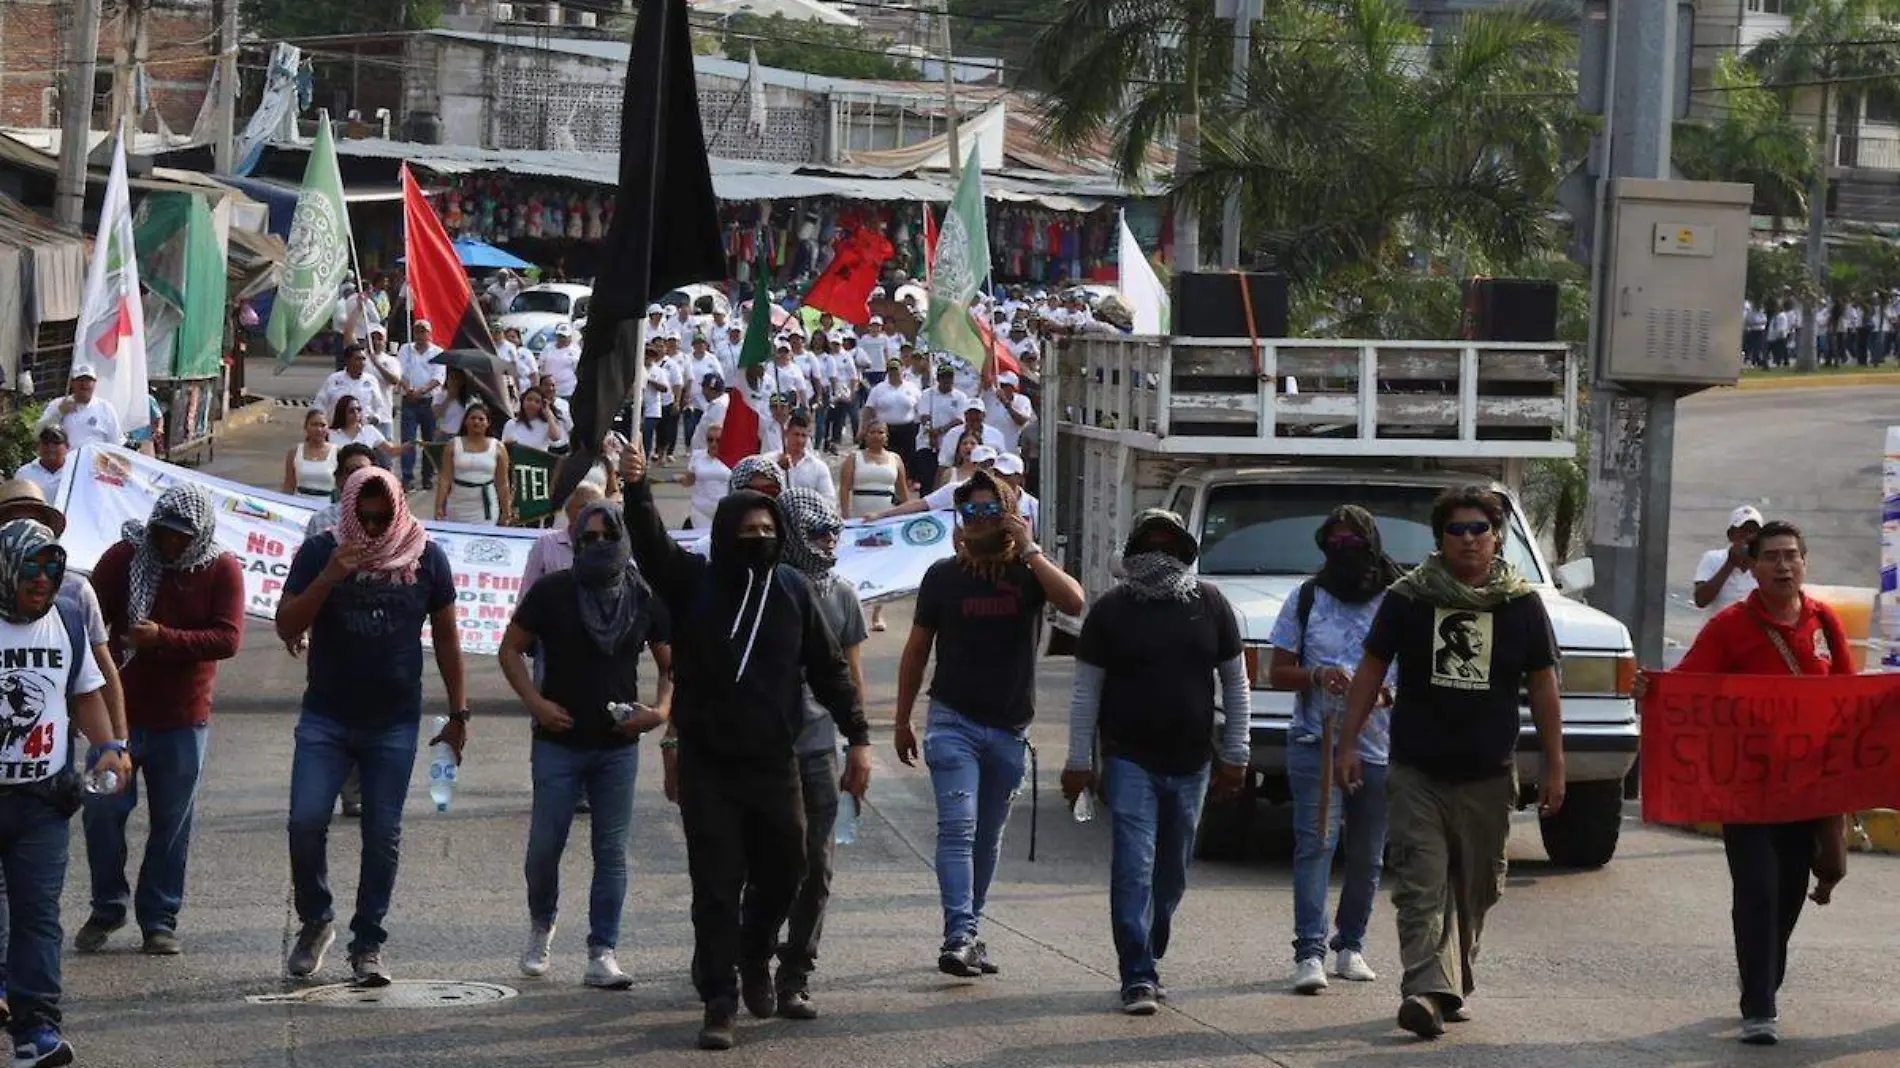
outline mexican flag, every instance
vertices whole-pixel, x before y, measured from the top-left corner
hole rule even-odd
[[[279,373],[292,362],[311,338],[330,324],[352,256],[350,224],[327,112],[321,112],[316,138],[308,160],[303,186],[294,209],[284,267],[266,333],[266,342],[275,353]]]
[[[129,196],[123,136],[117,143],[88,270],[73,359],[74,367],[90,366],[96,375],[97,397],[113,405],[127,434],[150,425],[148,372],[145,349],[145,326]]]
[[[990,350],[976,329],[970,313],[982,281],[990,272],[990,255],[978,151],[974,145],[963,167],[957,190],[937,235],[936,251],[929,277],[929,307],[923,331],[933,350],[953,354],[975,367],[988,369]]]

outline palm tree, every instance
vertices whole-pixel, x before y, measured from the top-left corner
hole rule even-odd
[[[1248,235],[1292,280],[1314,286],[1357,265],[1470,260],[1503,266],[1541,259],[1558,237],[1550,213],[1558,183],[1587,148],[1588,122],[1575,111],[1574,35],[1554,12],[1536,8],[1497,8],[1464,14],[1451,35],[1434,43],[1410,17],[1402,0],[1341,0],[1330,5],[1286,4],[1273,9],[1251,68],[1244,101],[1212,117],[1205,129],[1202,165],[1184,184],[1190,195],[1220,196],[1239,187]]]
[[[1830,124],[1839,92],[1845,91],[1890,97],[1900,96],[1900,35],[1890,23],[1900,18],[1900,0],[1795,0],[1790,30],[1759,42],[1747,55],[1747,63],[1759,73],[1764,83],[1794,98],[1806,89],[1816,104],[1815,162],[1808,194],[1809,222],[1807,240],[1809,270],[1818,285],[1826,275],[1825,206],[1832,147]],[[1813,309],[1810,301],[1804,311],[1797,363],[1801,370],[1813,370],[1816,360]]]
[[[1141,180],[1151,151],[1172,133],[1175,139],[1174,179],[1178,184],[1196,171],[1204,88],[1225,77],[1232,38],[1222,29],[1230,24],[1214,19],[1214,0],[1070,0],[1057,19],[1037,36],[1031,48],[1031,68],[1044,87],[1044,118],[1050,138],[1058,147],[1077,148],[1105,135],[1111,139],[1117,172],[1126,181]],[[1175,199],[1176,269],[1193,270],[1198,264],[1198,218],[1193,203]]]
[[[1723,95],[1719,120],[1678,122],[1673,132],[1672,154],[1675,164],[1689,180],[1739,182],[1753,185],[1756,202],[1775,218],[1778,231],[1782,220],[1804,214],[1808,200],[1808,190],[1816,168],[1813,132],[1789,120],[1784,102],[1774,93],[1761,87],[1759,76],[1736,57],[1723,57],[1714,72],[1713,87]]]

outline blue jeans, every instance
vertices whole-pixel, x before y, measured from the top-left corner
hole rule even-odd
[[[649,457],[655,455],[656,444],[661,420],[661,416],[648,416],[643,417],[641,430],[643,451]]]
[[[1334,784],[1328,806],[1328,827],[1323,838],[1318,829],[1321,757],[1318,743],[1296,741],[1287,745],[1286,763],[1294,807],[1295,960],[1322,959],[1329,947],[1326,910],[1332,864],[1343,820],[1347,830],[1345,871],[1330,949],[1363,952],[1364,940],[1380,879],[1387,824],[1386,765],[1363,762],[1363,785],[1346,795]]]
[[[130,903],[141,931],[175,931],[185,889],[187,864],[197,792],[206,757],[208,726],[159,730],[131,727],[128,750],[134,768],[133,777],[121,794],[87,795],[82,813],[92,886],[91,918],[115,926],[123,922]],[[150,825],[135,898],[125,876],[128,853],[125,824],[137,806],[139,781],[143,780],[149,807]]]
[[[702,410],[688,406],[682,413],[682,432],[687,451],[691,452],[693,439],[698,426],[705,414]]]
[[[436,432],[436,418],[431,402],[425,399],[418,401],[401,401],[401,434],[403,443],[415,442],[419,435],[422,443],[426,444],[434,440]],[[407,483],[412,482],[420,448],[404,451],[401,464],[403,481]]]
[[[417,754],[419,721],[376,727],[355,727],[306,709],[301,713],[295,731],[288,832],[294,903],[301,923],[331,923],[335,916],[327,869],[327,831],[342,785],[352,763],[359,769],[362,789],[362,850],[350,953],[379,948],[388,938],[382,924],[388,910],[398,868],[402,812]]]
[[[42,1025],[58,1029],[62,1018],[60,1014],[62,929],[60,923],[60,905],[68,862],[70,838],[70,816],[63,816],[39,796],[19,789],[0,791],[0,873],[4,874],[8,911],[8,943],[4,979],[12,1016],[8,1029],[16,1039]]]
[[[629,842],[639,750],[633,745],[612,749],[582,749],[536,738],[531,747],[533,805],[524,867],[530,918],[535,925],[550,926],[556,921],[559,903],[559,868],[579,801],[584,796],[590,801],[593,874],[589,903],[588,949],[614,948],[618,941],[621,917],[629,879]]]
[[[1105,804],[1113,819],[1110,889],[1111,922],[1123,990],[1139,984],[1158,985],[1157,961],[1164,956],[1170,940],[1172,917],[1185,892],[1188,865],[1192,855],[1196,828],[1210,773],[1207,766],[1192,774],[1166,775],[1151,772],[1132,761],[1110,756],[1103,761],[1102,780]]]
[[[988,727],[932,701],[921,746],[936,797],[938,824],[936,863],[946,943],[974,939],[1000,853],[1002,835],[1013,800],[1023,781],[1028,743],[1024,731]]]

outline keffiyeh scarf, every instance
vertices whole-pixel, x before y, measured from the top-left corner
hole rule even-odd
[[[372,466],[360,469],[349,477],[342,493],[336,535],[338,545],[359,544],[364,550],[357,574],[407,584],[415,582],[419,562],[428,544],[428,534],[410,510],[407,499],[394,475],[384,469]],[[357,506],[363,490],[373,482],[380,485],[386,498],[392,502],[392,519],[388,528],[378,537],[369,536],[358,519]]]
[[[195,485],[179,484],[166,489],[156,501],[148,523],[127,522],[121,530],[122,538],[135,548],[131,563],[127,612],[130,624],[148,621],[165,571],[192,571],[208,566],[222,554],[215,540],[215,509],[207,495]],[[164,560],[149,535],[151,527],[167,519],[181,520],[191,531],[191,540],[185,550],[174,560]]]

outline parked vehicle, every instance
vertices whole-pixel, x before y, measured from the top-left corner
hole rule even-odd
[[[521,330],[524,340],[545,329],[551,334],[551,328],[564,322],[577,323],[586,320],[593,290],[591,286],[575,283],[544,283],[527,288],[518,293],[499,321],[503,330],[512,327]]]

